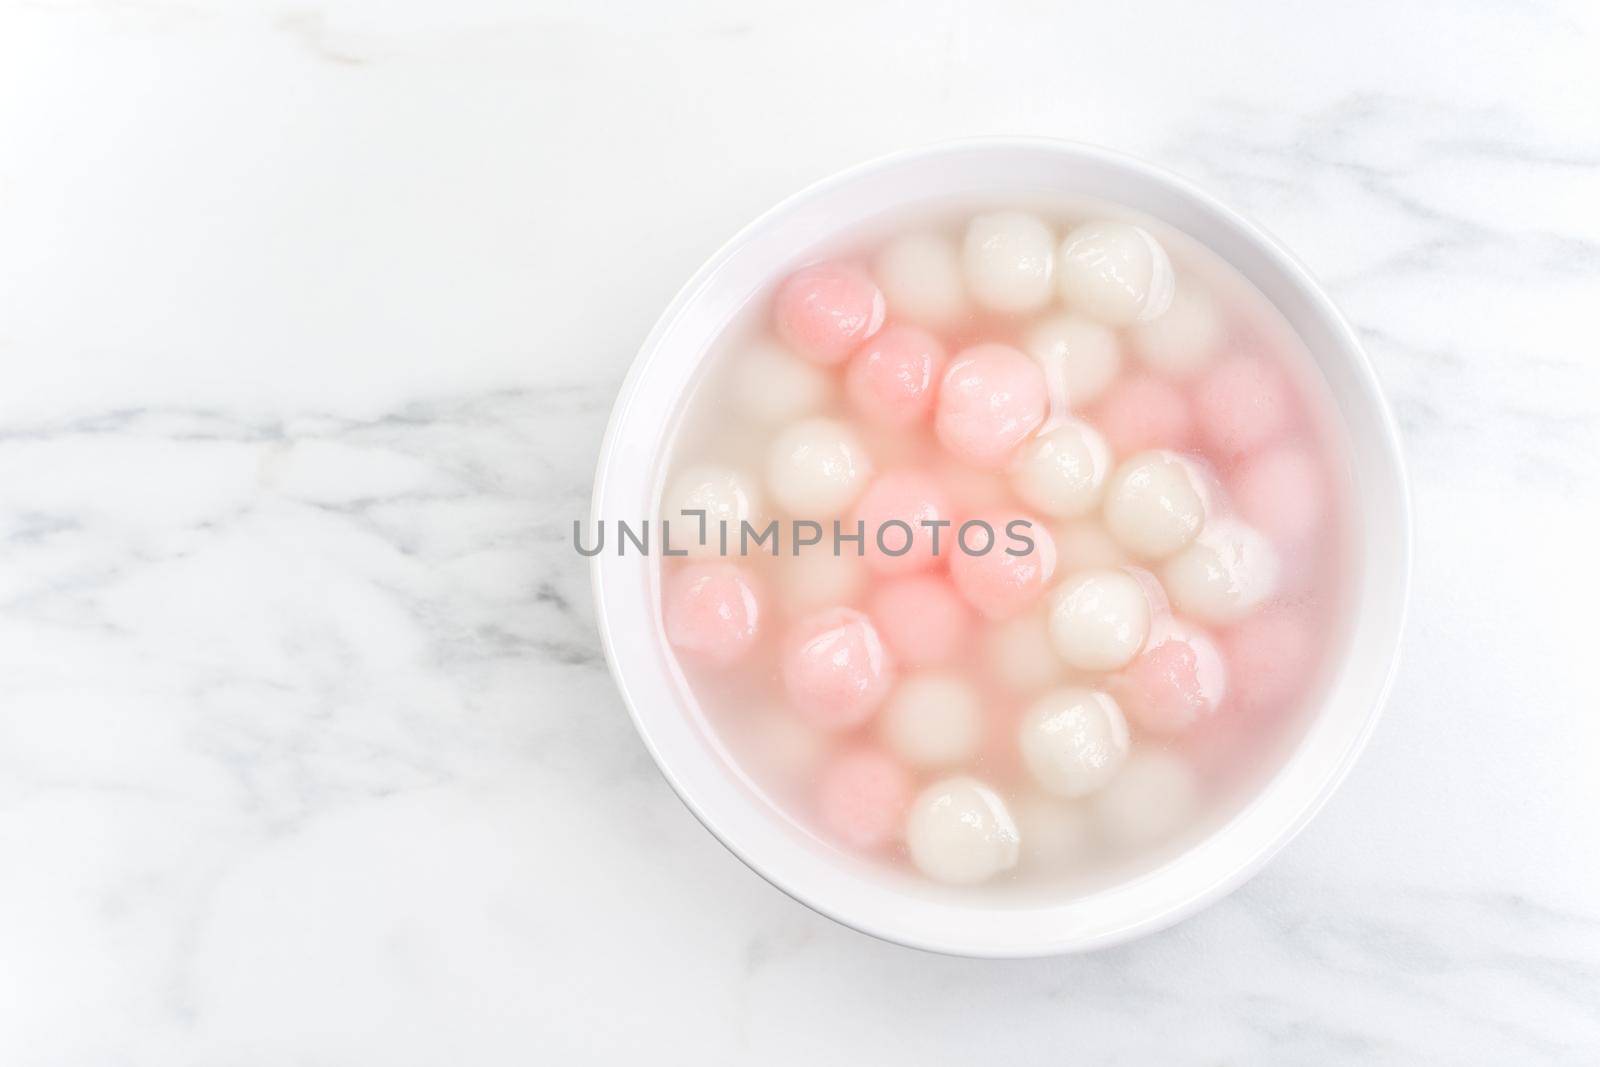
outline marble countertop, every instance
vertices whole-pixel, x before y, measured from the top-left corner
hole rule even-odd
[[[0,1062],[8,1066],[587,1063],[1527,1063],[1600,1061],[1600,693],[1593,654],[1600,551],[1600,10],[1587,0],[1053,5],[1001,2],[628,3],[327,0],[0,0],[0,963]],[[1418,520],[1413,616],[1389,713],[1351,779],[1313,825],[1243,890],[1166,934],[1087,957],[1014,963],[943,959],[872,941],[808,912],[745,870],[674,799],[632,731],[597,650],[585,570],[568,546],[614,391],[655,315],[704,256],[757,211],[816,177],[896,147],[980,132],[1061,135],[1117,147],[1189,174],[1277,234],[1325,280],[1369,345],[1407,435]]]

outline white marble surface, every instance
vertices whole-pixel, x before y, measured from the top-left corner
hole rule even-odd
[[[7,0],[0,2],[0,953],[0,1064],[32,1065],[671,1063],[1593,1063],[1600,1059],[1600,696],[1593,647],[1600,564],[1600,10],[1588,0],[1164,4],[586,2]],[[1413,620],[1390,714],[1343,792],[1264,875],[1172,932],[1091,957],[992,964],[932,957],[864,939],[793,904],[728,856],[674,799],[633,735],[596,649],[585,572],[568,547],[613,392],[656,312],[711,248],[769,202],[838,167],[909,143],[993,131],[1072,136],[1133,151],[1198,178],[1280,236],[1326,280],[1370,345],[1409,437],[1419,526]]]

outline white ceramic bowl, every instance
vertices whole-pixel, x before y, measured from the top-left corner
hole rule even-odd
[[[1238,814],[1209,836],[1149,874],[1069,902],[1032,906],[926,893],[905,882],[872,874],[776,815],[721,754],[660,635],[656,558],[602,554],[592,561],[597,620],[611,669],[640,734],[668,781],[704,825],[749,866],[792,897],[855,929],[905,945],[971,956],[1034,956],[1076,951],[1117,943],[1172,924],[1240,885],[1303,827],[1343,779],[1376,724],[1395,666],[1407,596],[1411,523],[1398,432],[1370,364],[1352,330],[1304,268],[1260,230],[1184,180],[1131,158],[1084,146],[1048,140],[988,139],[941,144],[884,157],[817,183],[766,212],[715,253],[667,308],[647,338],[620,392],[600,453],[593,503],[594,519],[639,519],[656,514],[663,459],[678,407],[712,341],[753,294],[772,282],[802,252],[842,230],[920,201],[968,197],[994,201],[1062,193],[1122,203],[1188,233],[1235,267],[1278,308],[1309,348],[1342,415],[1353,455],[1359,565],[1353,617],[1359,621],[1306,734],[1282,767]]]

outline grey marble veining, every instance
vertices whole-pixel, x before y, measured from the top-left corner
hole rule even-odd
[[[1600,117],[1600,15],[1587,3],[1067,6],[1021,4],[590,4],[0,2],[0,629],[0,1064],[14,1065],[616,1062],[775,1063],[1594,1063],[1600,1056],[1600,706],[1591,647],[1600,577]],[[810,913],[747,872],[678,805],[633,734],[598,653],[585,568],[569,548],[615,388],[655,315],[700,260],[748,217],[810,179],[889,148],[950,136],[1013,132],[1076,137],[1129,150],[1187,174],[1268,227],[1324,279],[1369,346],[1407,433],[1419,522],[1413,617],[1390,713],[1346,786],[1308,830],[1242,891],[1166,934],[1090,957],[1003,963],[938,958],[875,942]]]

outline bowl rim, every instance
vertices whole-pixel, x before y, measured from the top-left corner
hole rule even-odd
[[[1092,935],[1043,938],[1036,943],[983,943],[982,939],[898,928],[854,914],[833,901],[785,882],[748,853],[753,850],[724,829],[660,747],[642,702],[630,688],[625,658],[617,643],[605,596],[609,556],[602,552],[590,561],[591,592],[605,660],[634,726],[661,775],[698,821],[741,862],[784,894],[840,924],[880,940],[941,954],[980,958],[1025,958],[1078,953],[1122,943],[1168,928],[1224,897],[1256,874],[1306,827],[1341,785],[1370,740],[1387,705],[1397,675],[1410,603],[1414,539],[1412,494],[1400,429],[1375,369],[1356,332],[1309,269],[1268,232],[1181,175],[1125,153],[1071,140],[1032,136],[983,136],[937,141],[877,156],[812,182],[758,214],[713,251],[666,305],[640,346],[617,393],[599,449],[588,520],[598,524],[629,407],[656,349],[710,280],[751,237],[800,206],[876,174],[916,162],[963,154],[1002,151],[1040,152],[1133,173],[1210,212],[1268,259],[1270,265],[1314,310],[1331,330],[1333,344],[1346,360],[1381,431],[1377,445],[1392,479],[1397,589],[1393,607],[1393,634],[1382,674],[1360,727],[1318,787],[1276,833],[1244,860],[1158,911]],[[1242,810],[1195,845],[1197,849],[1243,817]],[[1245,806],[1251,808],[1274,781],[1269,778]]]

